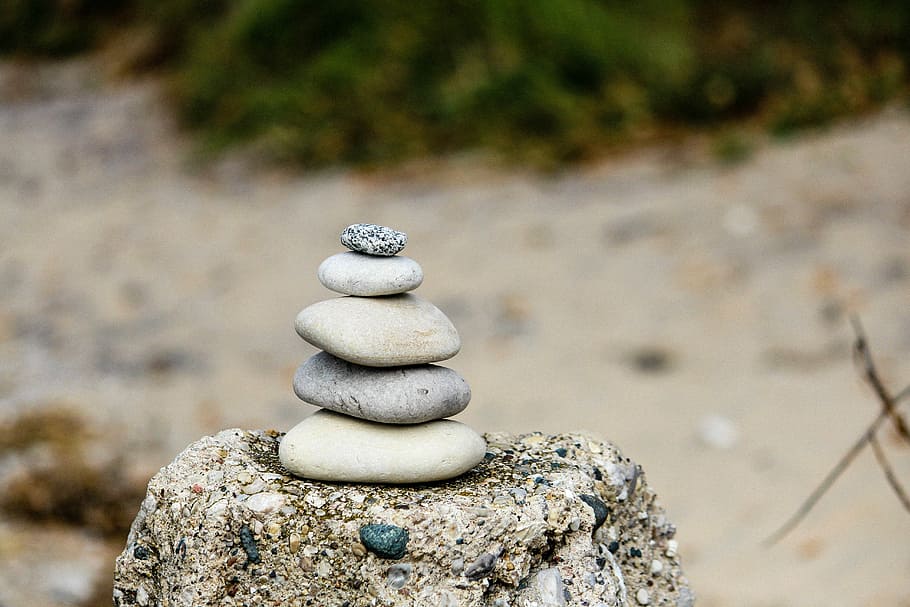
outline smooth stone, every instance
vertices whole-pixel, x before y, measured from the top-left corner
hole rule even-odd
[[[594,530],[596,531],[606,520],[609,514],[609,511],[606,505],[602,500],[595,496],[590,494],[582,494],[578,497],[593,510],[595,519],[594,524]]]
[[[314,303],[300,312],[295,321],[296,332],[307,342],[340,358],[361,365],[381,367],[423,364],[445,360],[455,355],[460,350],[461,340],[455,328],[445,314],[429,302],[411,294],[401,294],[376,298],[342,297]]]
[[[466,381],[455,370],[435,365],[422,365],[388,368],[370,367],[351,363],[325,352],[320,352],[309,359],[297,369],[293,383],[294,391],[303,401],[341,413],[377,422],[397,424],[411,424],[454,416],[466,407],[471,397],[471,390]]]
[[[455,477],[466,472],[482,461],[486,452],[486,443],[482,437],[466,425],[450,420],[440,420],[406,426],[382,424],[359,419],[322,409],[305,419],[289,431],[281,441],[279,449],[279,461],[292,474],[307,479],[328,481],[401,484],[437,481]]]
[[[324,260],[319,267],[317,273],[319,281],[327,288],[342,294],[358,296],[377,296],[403,293],[418,288],[422,282],[424,276],[421,266],[411,258],[400,256],[382,257],[351,251],[333,255]]]
[[[340,238],[342,244],[352,250],[370,255],[383,256],[392,256],[403,250],[407,242],[407,234],[384,226],[373,224],[361,223],[350,225],[342,231]]]

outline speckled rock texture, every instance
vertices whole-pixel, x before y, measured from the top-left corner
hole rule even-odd
[[[285,474],[276,457],[281,435],[275,432],[228,430],[194,443],[152,479],[122,554],[117,558],[114,585],[114,606],[301,606],[536,607],[567,606],[612,607],[641,604],[689,607],[695,603],[676,554],[675,533],[639,467],[610,445],[582,435],[486,435],[489,450],[483,464],[454,481],[405,487],[328,483],[302,480]],[[377,534],[376,542],[390,544],[381,556],[360,541]]]
[[[391,228],[374,224],[361,223],[348,226],[341,233],[340,240],[343,245],[354,251],[377,256],[392,256],[403,250],[407,243],[407,235]]]

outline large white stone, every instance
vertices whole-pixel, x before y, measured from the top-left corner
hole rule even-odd
[[[293,383],[295,394],[306,402],[352,416],[384,423],[406,424],[417,423],[453,416],[462,411],[470,401],[471,391],[466,381],[455,370],[435,365],[422,365],[380,368],[358,365],[338,358],[326,352],[320,352],[309,359],[297,369]]]
[[[412,294],[402,294],[391,296],[368,298],[350,296],[321,301],[307,307],[298,314],[295,324],[298,334],[309,343],[338,357],[361,365],[382,367],[424,364],[448,359],[455,355],[461,347],[460,337],[449,319],[434,305]]]
[[[287,470],[297,476],[313,480],[394,484],[427,482],[453,478],[471,469],[483,459],[486,452],[486,443],[482,437],[466,425],[450,420],[440,420],[406,426],[382,424],[359,419],[322,409],[301,422],[286,434],[279,447],[279,459]]]
[[[327,288],[342,294],[358,296],[377,296],[403,293],[415,289],[422,283],[424,275],[421,266],[413,259],[403,256],[381,257],[352,251],[333,255],[324,260],[317,270],[318,280]]]

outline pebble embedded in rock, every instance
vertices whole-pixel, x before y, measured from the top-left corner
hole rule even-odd
[[[403,250],[407,242],[407,234],[384,226],[373,224],[361,223],[348,226],[342,231],[340,239],[343,245],[352,250],[370,255],[383,256],[392,256]]]
[[[487,576],[494,570],[498,557],[490,553],[483,553],[469,565],[465,568],[464,573],[465,577],[470,580],[477,580]]]
[[[400,559],[405,555],[410,535],[406,529],[391,524],[369,524],[360,528],[359,533],[361,542],[366,549],[383,559]]]
[[[387,580],[389,586],[395,589],[399,589],[406,585],[410,576],[413,567],[409,564],[401,563],[390,566],[387,572]]]
[[[305,419],[286,434],[279,447],[279,458],[285,468],[299,477],[316,480],[374,483],[413,483],[437,481],[452,478],[469,470],[482,461],[486,452],[486,444],[483,438],[466,425],[450,420],[440,420],[410,425],[389,425],[359,419],[322,409]]]
[[[384,367],[423,364],[445,360],[455,355],[460,350],[461,340],[455,328],[445,314],[432,304],[412,294],[401,294],[379,298],[343,297],[313,303],[298,314],[295,324],[298,334],[309,343],[338,357],[360,365]]]
[[[470,400],[471,392],[467,383],[455,370],[435,365],[419,365],[396,368],[369,367],[352,363],[336,357],[326,352],[320,352],[309,359],[297,369],[293,383],[295,394],[305,402],[348,415],[382,423],[409,424],[450,417],[464,410]]]
[[[583,502],[592,508],[595,517],[595,521],[593,529],[595,532],[605,521],[609,512],[604,502],[594,495],[587,494],[583,494],[579,496]]]
[[[400,256],[380,257],[352,251],[329,256],[318,268],[317,275],[321,284],[330,290],[347,295],[360,296],[379,296],[403,293],[418,288],[424,277],[421,266],[414,260],[408,257]]]
[[[558,569],[554,567],[540,570],[537,574],[537,589],[540,597],[546,606],[561,606],[565,605],[564,584],[560,573]]]

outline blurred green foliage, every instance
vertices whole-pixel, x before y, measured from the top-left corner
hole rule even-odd
[[[163,67],[170,76],[175,104],[185,124],[198,131],[209,149],[218,150],[243,143],[270,157],[315,166],[333,163],[382,163],[410,157],[484,147],[501,151],[505,157],[548,165],[588,158],[613,146],[695,126],[712,128],[747,119],[778,134],[826,122],[837,116],[862,111],[908,93],[910,50],[910,1],[851,0],[833,3],[818,0],[766,1],[737,5],[717,0],[460,0],[409,2],[386,0],[125,0],[4,0],[0,5],[0,53],[57,55],[91,48],[122,35],[123,27],[144,32],[145,47],[129,59],[134,69]]]

